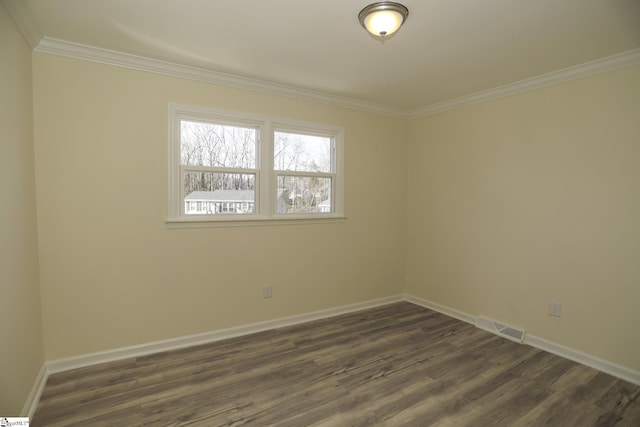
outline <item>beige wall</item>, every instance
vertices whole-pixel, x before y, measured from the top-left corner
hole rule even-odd
[[[301,101],[43,54],[34,53],[35,134],[41,277],[46,360],[54,359],[193,334],[389,296],[401,293],[404,271],[406,124],[401,120]],[[232,228],[170,229],[165,224],[167,209],[168,102],[202,106],[337,125],[345,127],[346,223]],[[273,299],[262,299],[262,285],[273,285]]]
[[[406,292],[475,315],[483,315],[526,328],[528,333],[640,371],[640,199],[640,66],[635,66],[412,121],[409,132],[408,202]],[[548,317],[548,303],[554,298],[562,303],[562,318]]]
[[[43,351],[41,313],[38,279],[38,256],[36,226],[36,212],[34,178],[32,93],[31,78],[31,50],[9,16],[4,6],[0,4],[0,233],[0,416],[19,416],[44,360]]]

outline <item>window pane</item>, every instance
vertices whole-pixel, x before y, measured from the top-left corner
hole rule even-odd
[[[327,178],[296,176],[278,176],[277,203],[277,213],[328,213],[333,212],[331,198],[332,178]]]
[[[205,123],[181,120],[181,164],[218,167],[256,168],[257,129],[253,128],[224,125],[209,123]]]
[[[331,173],[331,137],[314,136],[282,132],[274,132],[274,167],[276,170],[317,172]]]
[[[196,171],[186,171],[184,175],[184,211],[186,215],[219,214],[255,214],[255,174],[221,173],[216,173]]]

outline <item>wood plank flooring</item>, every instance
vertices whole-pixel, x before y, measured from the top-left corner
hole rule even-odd
[[[43,392],[32,426],[332,426],[562,426],[617,426],[640,427],[640,387],[578,364],[525,345],[520,345],[485,332],[465,323],[410,303],[402,302],[359,312],[200,346],[83,368],[50,376]]]

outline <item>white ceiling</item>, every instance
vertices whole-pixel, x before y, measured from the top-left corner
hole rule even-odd
[[[640,0],[401,0],[411,13],[397,35],[382,44],[367,35],[357,20],[358,11],[373,1],[362,0],[3,0],[35,48],[42,37],[67,41],[284,85],[409,112],[471,94],[640,48]]]

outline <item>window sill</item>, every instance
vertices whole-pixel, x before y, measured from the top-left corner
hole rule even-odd
[[[347,217],[338,215],[320,215],[306,216],[283,216],[264,218],[266,217],[249,217],[241,218],[233,217],[212,219],[207,217],[199,217],[179,219],[170,219],[166,220],[167,228],[172,229],[197,228],[239,227],[271,226],[290,225],[321,224],[346,222]]]

